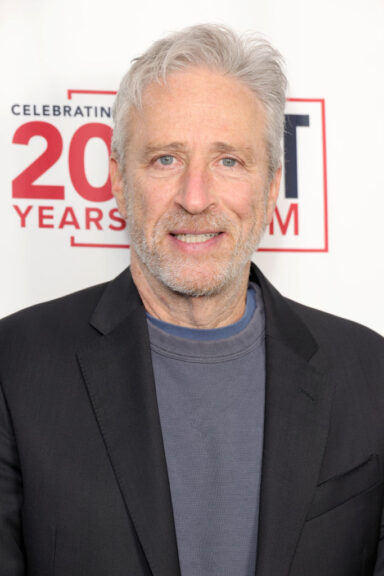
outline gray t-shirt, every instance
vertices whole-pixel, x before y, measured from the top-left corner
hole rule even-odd
[[[234,335],[219,339],[203,341],[174,335],[148,319],[155,382],[169,478],[182,576],[254,576],[256,559],[264,416],[265,377],[264,313],[260,289],[254,285],[257,305],[247,325]]]

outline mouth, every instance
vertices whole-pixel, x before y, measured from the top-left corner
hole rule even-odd
[[[190,244],[195,243],[203,243],[208,241],[222,234],[222,232],[217,232],[213,233],[191,234],[187,233],[171,234],[173,237],[182,242]]]

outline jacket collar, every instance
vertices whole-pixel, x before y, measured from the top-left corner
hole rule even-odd
[[[103,335],[107,335],[111,333],[125,320],[130,317],[132,313],[138,312],[144,314],[144,308],[138,292],[135,285],[129,268],[126,268],[123,272],[110,282],[106,284],[106,287],[90,319],[90,324]]]
[[[283,342],[308,361],[317,350],[317,343],[306,326],[292,310],[287,302],[266,278],[255,264],[251,264],[250,280],[260,285],[264,301],[266,318],[266,334]],[[90,324],[102,334],[109,334],[134,311],[145,312],[139,295],[131,275],[129,268],[127,268],[111,282],[107,286],[90,320]]]

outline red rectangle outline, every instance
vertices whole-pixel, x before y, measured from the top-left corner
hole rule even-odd
[[[323,161],[324,204],[324,248],[259,248],[258,252],[296,252],[327,253],[329,249],[328,222],[328,198],[327,175],[326,133],[325,108],[325,99],[309,98],[287,98],[288,102],[321,103],[322,127],[322,139]],[[72,99],[72,94],[88,94],[115,95],[117,91],[68,89],[67,94],[68,99]],[[129,248],[131,245],[123,245],[101,244],[93,243],[89,244],[83,243],[77,243],[73,237],[71,237],[71,247],[92,247]]]
[[[130,248],[130,244],[110,244],[88,243],[81,243],[76,241],[73,235],[70,238],[70,246],[73,247],[87,247],[108,248]]]
[[[67,92],[67,99],[71,100],[73,94],[85,94],[92,95],[96,94],[103,95],[116,95],[117,91],[112,91],[90,90],[86,90],[68,89]]]

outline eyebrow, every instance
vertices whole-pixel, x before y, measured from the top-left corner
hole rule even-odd
[[[223,142],[219,141],[212,144],[212,149],[216,150],[222,153],[235,154],[240,152],[244,154],[246,158],[249,162],[255,162],[256,160],[254,150],[251,146],[236,146]]]
[[[180,142],[170,142],[172,143],[164,144],[160,143],[156,144],[150,144],[145,146],[143,152],[143,157],[147,157],[154,153],[161,151],[185,151],[187,147],[184,143]]]
[[[256,161],[254,149],[249,146],[237,146],[221,141],[215,141],[210,147],[211,150],[215,152],[231,154],[241,153],[245,156],[247,161],[254,164]],[[188,148],[187,144],[177,141],[165,144],[159,143],[146,145],[143,151],[142,157],[146,158],[151,155],[160,151],[164,152],[173,151],[185,152]]]

